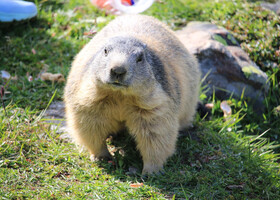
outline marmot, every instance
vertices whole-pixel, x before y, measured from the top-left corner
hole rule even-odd
[[[64,96],[66,107],[66,115],[68,127],[75,140],[80,144],[86,147],[94,158],[100,158],[109,156],[105,141],[109,134],[116,133],[126,127],[135,140],[143,160],[143,167],[142,174],[148,174],[157,172],[161,170],[166,160],[174,153],[179,129],[183,129],[190,124],[195,114],[199,93],[200,71],[197,61],[187,50],[171,30],[164,24],[152,17],[141,15],[127,15],[118,17],[101,30],[78,54],[74,60],[67,82]]]

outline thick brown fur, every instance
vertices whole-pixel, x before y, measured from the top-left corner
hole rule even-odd
[[[153,173],[161,170],[166,160],[174,153],[179,130],[186,128],[192,122],[198,101],[198,96],[200,76],[200,71],[196,59],[188,53],[186,49],[169,28],[154,18],[141,15],[129,15],[119,17],[110,23],[102,30],[82,49],[73,62],[65,90],[66,113],[68,128],[78,144],[86,147],[95,159],[110,156],[106,147],[105,140],[109,134],[115,133],[127,126],[130,133],[135,139],[138,148],[142,156],[144,166],[142,173]],[[113,79],[112,70],[120,66],[126,73],[121,81]]]

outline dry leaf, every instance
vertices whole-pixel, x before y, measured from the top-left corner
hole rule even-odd
[[[134,188],[138,188],[143,186],[143,183],[133,183],[135,184],[130,184],[130,187]]]
[[[240,185],[228,185],[227,188],[231,190],[236,189],[243,189],[244,188],[244,184]]]
[[[40,76],[41,80],[44,81],[49,81],[61,83],[61,82],[65,82],[65,79],[63,75],[59,73],[58,74],[46,73],[42,73]]]
[[[34,55],[36,54],[36,51],[33,47],[32,50],[31,50]]]
[[[211,109],[215,106],[214,105],[213,103],[209,103],[205,104],[205,107],[209,109]]]
[[[83,35],[87,36],[91,36],[97,33],[97,31],[92,29],[93,30],[87,31],[89,32],[84,32]]]
[[[231,116],[232,112],[231,108],[228,104],[227,101],[222,101],[220,105],[220,107],[224,114],[224,118],[229,118],[227,117]]]

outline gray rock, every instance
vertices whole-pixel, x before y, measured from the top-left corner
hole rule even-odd
[[[51,128],[52,130],[56,130],[56,133],[62,134],[63,133],[67,133],[67,131],[65,119],[65,106],[63,102],[61,101],[55,101],[57,102],[52,102],[51,104],[46,111],[43,116],[45,120],[47,123],[51,123]]]
[[[244,92],[244,96],[255,100],[256,105],[262,105],[262,101],[265,93],[268,89],[269,85],[267,83],[267,76],[248,56],[240,47],[240,46],[236,40],[226,29],[207,22],[191,22],[184,28],[176,32],[179,38],[190,52],[198,58],[202,72],[202,78],[205,79],[203,83],[207,88],[207,95],[212,96],[214,90],[217,97],[221,99],[224,99],[232,95],[239,98]]]
[[[259,5],[262,5],[260,6],[266,9],[270,10],[274,12],[278,15],[280,15],[280,1],[278,0],[279,1],[264,2],[263,2]]]
[[[63,102],[61,101],[55,101],[54,103],[53,101],[46,111],[44,115],[44,116],[49,117],[50,117],[55,120],[55,119],[60,120],[58,119],[63,119],[65,115],[65,106]]]

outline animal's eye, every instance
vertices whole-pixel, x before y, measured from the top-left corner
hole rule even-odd
[[[143,53],[142,53],[137,57],[136,62],[139,63],[143,61]]]
[[[109,51],[108,50],[107,48],[104,48],[104,52],[105,56],[107,56]]]

